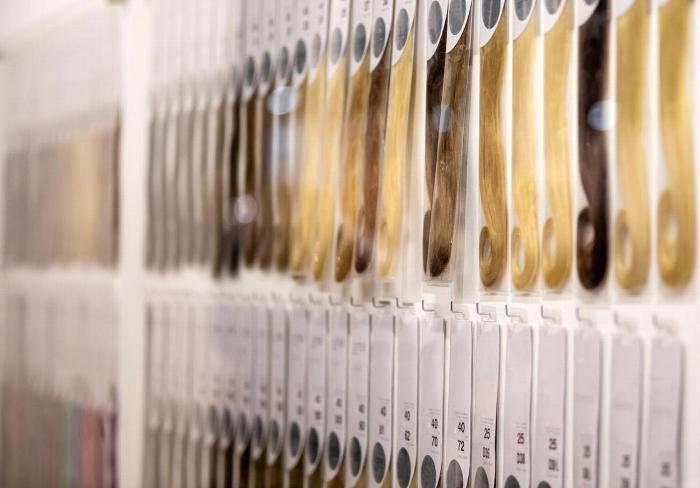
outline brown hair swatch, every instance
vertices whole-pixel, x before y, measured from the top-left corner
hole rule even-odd
[[[569,139],[567,117],[567,82],[571,56],[572,34],[570,28],[574,0],[563,0],[569,2],[564,6],[560,17],[550,31],[544,33],[544,160],[546,189],[550,213],[542,228],[542,268],[545,285],[550,288],[558,288],[564,285],[570,275],[572,258],[572,231],[571,212]]]
[[[368,100],[368,112],[365,142],[365,148],[363,174],[362,202],[359,208],[359,226],[356,234],[355,269],[358,273],[363,273],[370,265],[372,261],[377,218],[377,208],[379,187],[380,171],[384,151],[388,96],[391,71],[391,44],[387,42],[382,56],[377,65],[371,72]],[[375,49],[374,43],[379,41],[374,36],[378,34],[375,28],[371,45]],[[390,38],[392,30],[390,26],[385,35]]]
[[[415,24],[415,19],[409,31],[405,36],[405,46],[400,58],[391,68],[391,80],[387,110],[386,133],[380,195],[381,201],[379,212],[377,235],[377,274],[384,278],[388,277],[393,269],[395,255],[398,251],[401,239],[402,209],[404,195],[403,180],[410,164],[407,157],[409,132],[409,125],[413,79]],[[399,35],[394,29],[394,42],[401,42]],[[407,15],[406,12],[399,11],[398,15]]]
[[[535,69],[537,57],[537,26],[536,15],[537,1],[532,3],[532,13],[524,30],[513,42],[513,83],[512,142],[513,146],[511,190],[516,221],[511,232],[511,278],[516,289],[523,290],[531,288],[536,282],[539,263],[539,240],[538,235],[536,170],[537,150],[537,121],[535,107],[536,99],[534,91],[535,85]],[[558,102],[564,105],[565,97]]]
[[[292,157],[290,148],[292,137],[291,124],[292,118],[290,113],[286,112],[277,115],[275,142],[277,150],[277,155],[275,163],[277,167],[277,177],[275,186],[276,200],[274,215],[275,219],[274,244],[274,260],[279,271],[286,271],[289,265],[291,250],[291,219],[290,210],[291,204],[290,175],[291,171],[290,162]]]
[[[178,163],[177,189],[179,202],[179,226],[178,230],[179,250],[176,259],[178,264],[192,263],[194,246],[193,239],[193,209],[192,178],[193,170],[191,149],[192,145],[194,110],[193,104],[186,104],[181,101],[181,107],[178,122],[177,136],[178,152]]]
[[[274,142],[273,135],[273,115],[269,106],[272,89],[268,88],[265,92],[260,94],[256,108],[259,125],[260,140],[259,181],[257,190],[259,210],[258,238],[259,242],[258,256],[261,269],[267,269],[272,265],[274,241],[274,212],[272,183],[273,146]]]
[[[427,201],[431,207],[426,210],[423,223],[423,264],[424,272],[428,273],[428,251],[430,235],[433,197],[437,159],[437,144],[438,144],[444,71],[447,28],[441,23],[442,32],[438,32],[433,26],[428,26],[428,34],[436,44],[436,50],[432,57],[427,61],[426,72],[426,94],[425,155],[425,175],[427,194]],[[430,8],[431,11],[435,5],[439,6],[438,1],[433,1]],[[430,23],[430,13],[427,21]],[[440,38],[436,39],[439,34]]]
[[[364,137],[366,133],[370,78],[369,67],[369,56],[366,50],[366,39],[361,46],[357,44],[353,35],[351,44],[353,48],[351,54],[357,58],[362,54],[363,57],[355,73],[350,76],[344,126],[345,130],[343,137],[344,156],[341,171],[340,203],[341,221],[337,229],[336,246],[335,280],[339,282],[346,280],[351,268],[353,251],[353,245],[356,229],[358,202],[358,189],[360,173],[364,152]],[[365,54],[358,53],[361,47]]]
[[[157,114],[157,109],[154,105],[149,126],[149,139],[147,177],[147,212],[146,235],[146,247],[145,264],[147,269],[155,268],[159,255],[158,251],[159,245],[159,234],[157,228],[161,210],[157,181],[157,176],[160,165],[160,148],[162,137],[162,125]]]
[[[500,16],[494,33],[486,45],[481,48],[480,58],[480,107],[479,184],[481,201],[485,223],[480,232],[479,245],[479,254],[480,276],[482,284],[487,287],[493,286],[502,276],[506,262],[507,214],[505,184],[505,162],[504,137],[501,114],[501,106],[506,64],[507,45],[507,16],[504,11]]]
[[[456,45],[446,54],[441,102],[442,107],[440,117],[436,159],[436,168],[430,222],[430,230],[428,246],[428,272],[431,277],[439,277],[446,269],[451,260],[455,228],[458,188],[462,167],[466,162],[466,136],[469,117],[470,80],[472,52],[471,48],[473,17],[470,10],[466,25]],[[466,0],[451,0],[446,29],[461,29],[466,9]]]
[[[260,98],[256,89],[256,93],[244,105],[241,110],[241,117],[245,119],[245,152],[243,184],[243,200],[238,200],[245,203],[238,207],[243,217],[241,224],[242,240],[242,256],[247,267],[254,264],[258,247],[257,230],[258,220],[256,193],[256,175],[260,153],[260,135],[257,114],[257,108]]]
[[[621,286],[628,289],[638,288],[646,282],[650,263],[651,245],[647,175],[646,138],[648,101],[647,59],[648,55],[649,17],[647,2],[643,0],[634,0],[632,6],[617,19],[617,71],[616,111],[617,117],[616,149],[618,185],[622,199],[622,207],[617,214],[614,229],[614,260],[616,277]]]
[[[207,241],[206,261],[213,275],[217,276],[220,270],[220,249],[223,236],[224,213],[223,181],[226,172],[225,167],[226,147],[230,121],[226,117],[227,102],[225,93],[221,92],[216,98],[211,107],[210,122],[212,129],[209,133],[207,161],[208,171],[207,189],[208,199],[206,210],[209,215],[207,220],[208,226],[207,231],[210,235]]]
[[[663,189],[658,204],[658,264],[661,277],[665,284],[675,287],[683,286],[690,280],[695,266],[696,252],[696,232],[694,170],[691,125],[689,64],[691,8],[688,0],[670,0],[659,8],[660,62],[659,70],[661,142],[668,178],[668,187]]]
[[[606,129],[604,120],[606,108],[602,105],[607,99],[608,62],[610,10],[608,0],[600,0],[591,16],[579,29],[579,75],[578,79],[579,93],[578,97],[579,143],[578,151],[580,177],[588,205],[579,212],[577,222],[577,266],[579,279],[584,288],[593,289],[600,285],[605,277],[608,261],[608,213],[607,144]]]

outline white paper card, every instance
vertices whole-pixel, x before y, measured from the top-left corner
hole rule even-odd
[[[564,459],[565,407],[567,358],[566,329],[560,326],[545,325],[538,328],[537,332],[539,340],[537,355],[536,390],[534,409],[533,461],[532,465],[533,477],[533,485],[537,486],[544,481],[552,488],[563,487]]]
[[[395,369],[396,403],[394,437],[395,444],[393,450],[396,454],[396,460],[393,464],[393,478],[400,488],[407,488],[411,483],[417,459],[417,423],[418,385],[418,317],[411,313],[404,313],[397,320],[397,332]]]
[[[332,479],[337,475],[344,458],[346,439],[346,410],[348,386],[347,382],[348,348],[348,316],[347,311],[339,307],[333,307],[329,313],[328,370],[328,387],[327,391],[328,397],[327,406],[328,410],[327,421],[328,438],[327,445],[327,453],[324,476],[326,480]]]
[[[682,385],[684,377],[684,351],[682,342],[676,338],[665,336],[652,338],[651,355],[648,427],[647,432],[646,478],[648,487],[680,488],[681,484],[680,467]]]
[[[255,364],[254,369],[255,382],[254,389],[254,405],[255,415],[252,429],[253,443],[253,458],[257,459],[266,448],[269,394],[270,327],[267,308],[263,306],[257,306],[252,309],[254,320],[253,326],[254,334],[254,349],[255,353],[254,360]]]
[[[600,406],[601,386],[601,366],[602,362],[601,351],[602,338],[598,330],[588,327],[576,329],[574,333],[574,411],[573,415],[574,427],[573,439],[574,459],[574,485],[583,488],[592,488],[597,486]]]
[[[609,456],[608,485],[612,487],[636,487],[638,482],[639,435],[642,397],[643,351],[642,341],[639,337],[625,334],[617,334],[612,337],[611,363],[610,404]]]
[[[491,488],[495,487],[496,467],[496,431],[498,396],[498,388],[500,361],[500,329],[498,324],[491,322],[484,322],[480,321],[476,327],[474,350],[474,405],[472,439],[472,485],[481,488]]]
[[[286,394],[287,374],[287,316],[286,311],[282,306],[271,309],[270,325],[271,329],[270,391],[269,415],[270,421],[270,431],[268,447],[268,463],[273,463],[281,453],[283,445],[283,435],[285,427]]]
[[[381,314],[371,316],[370,347],[370,384],[369,407],[369,461],[368,477],[367,481],[369,486],[380,486],[387,475],[392,453],[391,449],[393,414],[392,396],[394,337],[394,319],[392,315]]]
[[[472,323],[464,319],[453,318],[449,323],[448,341],[446,343],[446,382],[448,390],[446,394],[445,441],[444,479],[446,488],[456,488],[465,486],[470,472],[471,442],[472,363]]]
[[[444,320],[439,317],[423,317],[420,322],[419,393],[419,418],[418,433],[419,437],[418,474],[421,486],[428,488],[437,486],[440,475],[442,463],[443,425],[444,369]]]
[[[313,471],[319,464],[325,436],[325,432],[326,368],[326,309],[319,307],[311,307],[309,311],[307,345],[307,399],[306,403],[307,425],[308,432],[305,461],[307,466],[307,472]]]
[[[369,314],[363,310],[351,312],[350,317],[349,335],[350,339],[349,348],[348,433],[348,448],[345,474],[346,480],[346,486],[355,486],[362,473],[367,452],[368,408],[369,364]]]
[[[307,320],[305,310],[301,307],[295,307],[290,311],[289,322],[289,346],[288,377],[287,406],[287,446],[286,465],[288,469],[294,468],[298,463],[304,448],[306,427],[305,422],[306,376],[306,350]]]
[[[531,460],[530,449],[530,431],[532,376],[532,329],[529,325],[517,324],[508,324],[507,329],[507,334],[505,366],[504,403],[503,468],[506,484],[517,482],[520,487],[529,485]]]

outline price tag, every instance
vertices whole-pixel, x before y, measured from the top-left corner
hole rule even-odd
[[[369,362],[369,314],[364,311],[355,311],[350,314],[349,374],[348,405],[348,421],[349,447],[345,473],[346,481],[346,486],[355,486],[361,476],[367,451]]]
[[[325,480],[331,480],[337,476],[343,461],[345,448],[346,436],[347,373],[348,349],[348,316],[347,311],[339,307],[334,307],[329,311],[328,372],[328,406],[327,429],[329,433],[327,443],[327,454],[325,474]]]
[[[392,422],[392,395],[394,339],[394,317],[390,315],[373,315],[371,319],[370,342],[370,377],[369,416],[370,428],[369,432],[370,466],[368,481],[369,486],[381,486],[386,476],[391,458]]]
[[[533,472],[534,486],[544,482],[553,488],[563,487],[566,380],[567,362],[567,345],[566,328],[546,325],[538,328],[537,334],[539,339],[536,380],[536,394],[534,407]]]
[[[646,476],[649,481],[648,486],[654,487],[680,488],[680,483],[681,405],[683,395],[682,388],[684,373],[684,351],[682,342],[675,337],[658,336],[653,338],[651,346],[651,357],[648,430]]]
[[[440,476],[442,461],[442,438],[444,383],[443,373],[444,369],[445,327],[443,318],[437,317],[423,317],[420,322],[419,401],[419,419],[418,433],[419,437],[418,476],[422,487],[436,487]]]
[[[446,488],[461,488],[465,486],[470,472],[471,440],[472,361],[472,324],[468,320],[454,318],[449,322],[448,337],[446,344],[446,361],[447,367],[445,383],[448,384],[445,425],[445,458],[444,467]]]
[[[636,487],[638,483],[639,431],[641,414],[642,392],[643,348],[641,337],[623,334],[617,334],[612,337],[611,364],[610,404],[610,431],[609,472],[608,485],[614,487]]]
[[[308,360],[307,375],[307,397],[306,408],[308,433],[305,458],[307,473],[314,471],[319,464],[325,436],[326,365],[326,309],[319,307],[311,307],[309,311],[307,345],[307,356]]]
[[[602,338],[598,330],[588,327],[578,327],[574,333],[574,437],[573,441],[574,457],[574,485],[583,488],[592,488],[598,486],[598,459],[601,380],[601,366],[602,362],[601,351]]]
[[[287,436],[287,455],[285,459],[287,469],[293,469],[300,460],[304,445],[306,427],[305,423],[306,375],[306,364],[307,320],[305,310],[301,307],[293,307],[289,314],[289,351],[287,405],[287,421],[288,425]]]
[[[532,329],[529,325],[515,324],[508,324],[507,331],[504,396],[504,454],[503,467],[506,486],[515,485],[528,486],[530,482],[530,415],[532,376]]]
[[[266,447],[267,441],[269,390],[270,332],[269,317],[267,308],[259,305],[251,309],[253,319],[254,361],[254,376],[255,380],[254,389],[254,420],[252,428],[253,444],[253,449],[252,453],[253,459],[258,459]]]
[[[395,445],[393,450],[396,454],[396,460],[394,464],[394,478],[400,488],[408,488],[413,478],[417,456],[417,423],[416,419],[418,399],[418,317],[411,313],[405,313],[400,316],[397,322],[397,345],[395,361],[396,411],[394,415],[395,423]]]
[[[285,426],[287,354],[287,315],[285,309],[281,307],[277,307],[271,310],[271,344],[270,348],[271,354],[270,359],[270,400],[269,405],[270,431],[268,449],[268,464],[273,464],[281,453],[283,442],[282,442]]]
[[[500,355],[500,328],[497,323],[480,321],[476,327],[474,354],[474,405],[472,443],[472,485],[481,488],[491,488],[495,487],[496,467],[496,433]]]

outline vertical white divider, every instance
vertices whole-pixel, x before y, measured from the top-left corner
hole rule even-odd
[[[150,3],[145,0],[130,0],[124,8],[122,39],[122,61],[121,88],[122,100],[119,185],[120,224],[118,281],[117,290],[120,307],[118,339],[118,388],[119,428],[118,468],[120,486],[137,488],[142,485],[143,438],[145,415],[145,363],[146,353],[143,272],[146,189],[147,112],[149,107],[148,92],[150,69]]]

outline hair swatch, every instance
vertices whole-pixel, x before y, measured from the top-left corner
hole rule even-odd
[[[245,120],[245,146],[243,186],[243,195],[236,204],[236,210],[241,220],[241,229],[243,241],[242,254],[246,266],[252,266],[255,261],[258,246],[257,233],[258,203],[256,199],[256,173],[260,150],[260,142],[256,112],[260,97],[257,92],[247,101],[241,111],[241,115]]]
[[[209,132],[207,162],[208,171],[207,186],[208,200],[206,211],[209,215],[207,220],[208,226],[207,231],[210,235],[206,243],[206,260],[209,264],[214,275],[218,275],[220,268],[219,257],[224,228],[224,210],[223,181],[226,171],[224,162],[227,155],[226,146],[230,122],[226,116],[227,103],[225,94],[221,93],[220,97],[215,97],[215,102],[211,107],[211,122],[212,127]]]
[[[695,266],[696,252],[696,231],[694,173],[689,89],[692,85],[688,76],[691,14],[690,2],[686,0],[670,0],[659,8],[660,60],[659,70],[661,142],[668,176],[668,187],[663,189],[658,204],[658,264],[662,280],[669,286],[679,287],[684,285],[690,280]]]
[[[258,99],[257,116],[259,123],[260,142],[259,181],[257,192],[259,203],[259,219],[258,232],[259,242],[258,257],[261,268],[267,269],[271,266],[273,258],[274,235],[274,207],[272,199],[272,164],[274,139],[273,134],[273,115],[269,107],[271,91],[269,88],[265,93],[261,93]]]
[[[384,151],[388,96],[391,71],[391,44],[387,42],[384,48],[383,54],[370,74],[370,79],[368,99],[368,112],[365,142],[362,200],[358,213],[359,226],[356,234],[355,269],[359,274],[367,270],[372,261],[377,218],[377,209],[380,173]],[[372,50],[380,41],[376,27],[372,39]],[[391,28],[383,34],[387,37],[391,36]]]
[[[572,35],[570,28],[574,0],[562,0],[568,2],[563,9],[560,17],[549,31],[544,34],[544,115],[544,160],[546,189],[550,213],[542,228],[542,268],[545,285],[550,288],[561,288],[570,276],[572,257],[572,232],[571,213],[569,139],[567,117],[567,84],[571,56]]]
[[[481,49],[480,70],[480,108],[479,187],[485,225],[481,229],[479,241],[479,254],[480,276],[482,284],[487,287],[493,286],[501,277],[505,268],[507,232],[507,214],[505,184],[505,158],[503,125],[501,115],[501,106],[507,54],[507,14],[501,13],[499,20],[491,39]],[[495,0],[495,4],[500,5],[499,1]]]
[[[341,176],[340,201],[341,222],[337,229],[336,246],[335,280],[339,282],[346,280],[351,268],[353,252],[353,245],[356,228],[358,205],[358,187],[361,168],[367,123],[368,97],[370,81],[369,64],[369,56],[366,50],[366,38],[363,43],[356,41],[357,37],[353,36],[352,44],[354,57],[363,56],[356,72],[350,76],[348,92],[347,107],[345,115],[343,147],[344,160],[341,168],[342,172]]]
[[[614,251],[615,274],[621,286],[628,289],[638,288],[647,281],[651,250],[647,175],[646,138],[648,99],[647,66],[649,26],[648,6],[646,0],[635,0],[630,9],[617,19],[617,82],[616,105],[617,123],[616,148],[618,184],[622,199],[622,207],[615,218]]]
[[[466,25],[457,43],[446,55],[444,67],[444,79],[442,89],[440,120],[438,124],[438,135],[433,196],[430,220],[430,230],[428,246],[428,272],[431,277],[437,277],[443,274],[450,262],[454,237],[457,205],[458,185],[462,168],[466,161],[465,143],[469,116],[470,81],[471,65],[472,17],[470,9]],[[446,29],[461,28],[467,6],[465,0],[451,0]]]
[[[145,263],[147,268],[154,268],[158,259],[158,254],[159,238],[157,227],[161,209],[159,203],[157,181],[157,176],[160,160],[160,144],[162,137],[162,125],[157,115],[157,111],[154,106],[151,114],[151,118],[149,126],[149,142],[147,176],[147,209],[146,240],[146,250]],[[6,171],[10,168],[8,163]]]
[[[588,204],[579,212],[577,222],[577,264],[579,280],[585,289],[593,289],[600,285],[605,277],[608,260],[608,234],[607,129],[607,84],[608,76],[607,72],[609,41],[609,20],[610,12],[608,0],[600,0],[591,16],[579,29],[579,74],[578,78],[579,94],[578,100],[579,164],[580,177]]]
[[[424,216],[423,227],[423,264],[424,272],[428,272],[428,249],[429,245],[433,197],[437,159],[437,149],[441,111],[442,91],[444,76],[445,55],[447,31],[440,12],[439,21],[437,14],[429,15],[427,20],[429,24],[433,22],[440,25],[429,25],[427,34],[432,37],[431,41],[435,41],[436,47],[433,56],[427,61],[426,72],[426,88],[425,161],[425,174],[428,208]],[[432,2],[429,11],[438,12],[439,4],[436,0]],[[442,28],[440,32],[436,27]],[[440,38],[436,39],[439,33]]]
[[[243,155],[243,138],[245,131],[245,122],[239,117],[241,110],[241,88],[237,87],[232,97],[231,114],[232,123],[230,143],[229,160],[224,162],[227,166],[228,179],[223,182],[225,186],[225,197],[227,201],[224,208],[226,217],[225,221],[227,228],[227,237],[225,241],[225,262],[230,274],[236,274],[239,269],[240,241],[240,231],[234,211],[234,207],[239,196],[239,169]]]
[[[176,260],[178,264],[192,263],[193,254],[193,212],[192,177],[193,170],[191,149],[192,145],[194,110],[193,104],[186,104],[181,101],[181,107],[178,122],[177,136],[178,152],[178,165],[177,188],[179,203],[179,222],[178,235],[179,245]]]
[[[318,198],[318,212],[313,250],[312,267],[312,272],[314,279],[319,280],[325,275],[328,260],[333,240],[334,212],[335,206],[337,170],[341,159],[341,146],[343,133],[346,95],[346,85],[348,62],[347,56],[348,52],[347,48],[342,52],[338,53],[339,61],[332,76],[327,82],[326,104],[324,122],[322,129],[322,146],[323,164],[321,176],[319,180],[321,187]]]
[[[404,50],[391,69],[391,80],[388,103],[383,168],[380,193],[381,203],[379,211],[377,234],[377,274],[383,278],[389,277],[393,269],[395,253],[397,254],[401,239],[402,209],[404,195],[403,182],[404,174],[408,173],[410,163],[407,156],[408,148],[410,111],[413,79],[415,22],[408,32],[401,32],[397,27],[394,31],[394,43],[405,43]],[[402,10],[396,15],[408,17],[407,13]]]
[[[190,149],[190,168],[191,178],[190,182],[191,208],[191,227],[190,231],[191,247],[191,262],[199,264],[203,262],[206,252],[206,242],[208,237],[206,224],[209,214],[206,210],[206,173],[206,162],[207,140],[209,128],[208,123],[208,115],[210,102],[207,95],[207,99],[202,101],[195,99],[192,115],[192,131]]]
[[[303,107],[303,132],[301,157],[297,166],[299,173],[299,185],[298,190],[300,199],[299,214],[296,218],[293,233],[292,269],[297,272],[303,272],[309,263],[312,241],[312,230],[317,217],[318,201],[319,171],[321,163],[321,142],[319,138],[320,131],[323,120],[325,89],[325,63],[321,62],[318,72],[313,80],[307,80],[306,86],[302,89],[305,93]]]
[[[523,290],[531,288],[536,282],[539,263],[539,241],[538,236],[536,180],[537,136],[535,84],[535,69],[537,57],[537,24],[535,10],[538,2],[534,1],[531,8],[532,13],[524,30],[513,42],[513,99],[512,141],[513,147],[511,188],[516,221],[511,232],[511,278],[516,289]],[[564,104],[565,97],[557,102]]]

